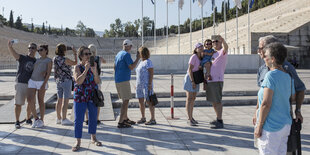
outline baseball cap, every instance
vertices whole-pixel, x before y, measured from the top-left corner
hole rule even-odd
[[[195,48],[199,48],[200,47],[204,45],[201,43],[197,43],[195,46]]]
[[[132,45],[130,46],[134,45],[132,43],[132,41],[131,41],[127,39],[123,41],[123,45],[125,46],[129,46]]]

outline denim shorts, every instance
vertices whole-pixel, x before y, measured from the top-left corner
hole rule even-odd
[[[57,94],[58,98],[62,98],[69,99],[71,97],[72,83],[71,79],[65,79],[64,82],[58,81],[60,82],[56,82],[57,84]]]
[[[191,80],[190,79],[189,74],[187,73],[184,78],[184,90],[188,91],[189,92],[199,92],[199,89],[200,85],[198,84],[196,84],[196,88],[194,89],[193,89]]]

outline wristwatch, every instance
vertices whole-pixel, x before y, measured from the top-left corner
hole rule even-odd
[[[299,112],[297,113],[301,113],[301,109],[297,109],[296,108],[295,113]]]

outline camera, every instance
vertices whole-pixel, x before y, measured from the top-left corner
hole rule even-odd
[[[19,39],[15,39],[11,40],[11,42],[12,44],[20,42],[17,40]]]
[[[72,50],[72,47],[68,46],[67,47],[66,46],[67,50]]]

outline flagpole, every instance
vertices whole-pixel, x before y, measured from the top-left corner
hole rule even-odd
[[[236,39],[236,45],[237,53],[239,54],[238,40],[238,8],[236,4],[236,36],[237,34]]]
[[[251,31],[250,33],[250,3],[249,2],[251,1],[248,1],[248,51],[250,55],[251,53],[251,48],[250,35]]]
[[[143,24],[143,0],[141,0],[142,14],[141,24],[141,28],[142,34],[141,32],[142,38],[142,47],[144,44],[144,37],[143,39],[144,35],[143,28],[144,30],[143,26],[144,22]]]
[[[155,55],[156,53],[156,0],[154,0],[154,41]]]
[[[178,49],[180,55],[180,7],[178,7]]]
[[[166,13],[167,17],[167,21],[166,34],[166,54],[168,54],[168,0],[166,0],[166,4],[167,6],[166,10],[167,12]]]
[[[226,0],[224,0],[224,15],[225,29],[225,40],[227,40],[226,35]]]
[[[213,35],[215,35],[215,8],[212,4],[213,8]]]
[[[190,51],[192,51],[192,3],[190,0]]]
[[[200,5],[202,5],[201,8],[201,23],[202,37],[202,44],[203,42],[203,28],[204,30],[203,21],[203,4]]]

